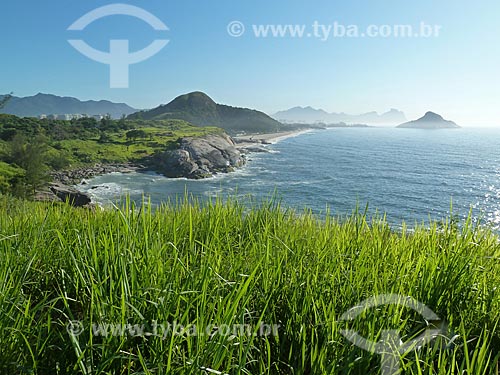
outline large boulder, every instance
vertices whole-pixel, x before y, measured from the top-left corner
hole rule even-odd
[[[192,176],[199,173],[199,167],[196,163],[191,157],[188,151],[180,149],[179,150],[169,151],[162,154],[157,158],[156,163],[159,172],[168,177],[176,178],[177,177],[185,177]]]
[[[194,179],[210,177],[219,172],[225,173],[233,171],[234,168],[242,166],[245,162],[244,158],[236,148],[233,140],[225,134],[219,135],[210,135],[202,137],[181,138],[179,149],[165,152],[157,155],[154,161],[155,169],[160,173],[168,177],[184,177]]]

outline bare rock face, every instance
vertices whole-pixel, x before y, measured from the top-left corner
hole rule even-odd
[[[245,159],[236,148],[233,140],[225,134],[220,135],[212,135],[196,138],[184,138],[180,140],[180,148],[172,151],[167,151],[156,156],[154,162],[154,166],[156,171],[168,177],[184,177],[194,179],[198,179],[210,177],[217,173],[224,173],[233,171],[235,167],[239,167],[245,164]]]

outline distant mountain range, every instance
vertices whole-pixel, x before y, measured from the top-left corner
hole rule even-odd
[[[424,129],[436,129],[457,128],[461,128],[455,122],[446,120],[440,115],[433,112],[427,112],[423,117],[417,120],[412,121],[404,123],[396,127],[401,128]]]
[[[37,117],[41,115],[60,114],[77,114],[98,115],[104,115],[109,114],[113,118],[119,118],[136,112],[137,110],[123,103],[114,103],[106,100],[96,101],[81,101],[75,98],[69,97],[64,97],[48,94],[39,93],[38,95],[27,97],[12,97],[8,102],[4,108],[0,110],[0,113],[12,114],[21,117]]]
[[[282,124],[264,113],[256,110],[245,108],[239,108],[215,103],[207,94],[200,92],[193,92],[178,97],[169,103],[147,111],[140,111],[129,116],[130,119],[160,120],[163,119],[179,119],[187,121],[196,126],[213,126],[220,127],[230,132],[272,132],[280,130],[283,126]]]
[[[321,109],[317,109],[310,107],[295,107],[285,111],[276,112],[272,117],[279,121],[290,123],[303,123],[307,124],[322,123],[330,124],[343,122],[347,124],[361,124],[359,123],[370,125],[393,125],[400,124],[407,120],[404,113],[396,109],[392,109],[388,112],[379,115],[377,112],[370,112],[358,115],[352,115],[344,113],[329,113]]]
[[[216,103],[206,94],[202,92],[192,92],[178,97],[169,103],[150,110],[139,111],[123,103],[114,103],[106,100],[94,101],[81,101],[72,97],[62,97],[54,95],[40,93],[34,96],[26,97],[12,97],[0,112],[15,115],[19,117],[36,117],[42,115],[86,114],[91,116],[109,114],[113,118],[119,118],[124,115],[131,119],[157,120],[166,119],[177,119],[184,120],[196,126],[213,126],[222,128],[231,133],[258,133],[273,132],[290,128],[285,123],[306,124],[336,124],[343,123],[347,124],[390,125],[400,124],[397,128],[418,128],[427,129],[460,128],[454,121],[447,121],[441,116],[433,112],[428,112],[418,120],[407,122],[405,114],[399,110],[393,109],[385,113],[370,112],[358,115],[353,115],[342,113],[329,113],[323,110],[310,107],[296,107],[276,113],[273,118],[262,112],[251,109],[234,107]],[[6,96],[0,95],[0,101]]]

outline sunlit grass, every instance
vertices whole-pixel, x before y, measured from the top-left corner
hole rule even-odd
[[[447,323],[441,336],[423,348],[401,355],[400,366],[405,374],[497,374],[500,349],[499,323],[500,319],[500,246],[496,236],[467,222],[458,227],[447,222],[395,232],[382,220],[370,220],[358,213],[342,220],[327,217],[320,220],[308,213],[298,215],[282,208],[276,203],[263,204],[250,210],[234,202],[215,201],[211,204],[184,203],[163,206],[153,212],[148,206],[135,207],[128,202],[120,209],[102,211],[78,210],[62,205],[50,206],[3,198],[0,203],[0,374],[202,374],[206,373],[251,374],[380,374],[380,356],[355,347],[339,333],[344,328],[354,329],[367,338],[378,341],[383,330],[398,329],[404,342],[425,330],[430,323],[409,309],[392,305],[370,310],[351,323],[339,321],[343,313],[369,297],[390,293],[412,297],[425,304]],[[189,335],[100,337],[91,334],[91,325],[97,322],[141,324],[153,322],[203,326],[245,323],[257,328],[262,323],[280,325],[276,335],[260,336]],[[65,328],[70,320],[83,321],[85,332],[72,338]]]
[[[146,138],[131,141],[127,139],[125,130],[107,133],[109,141],[103,143],[99,141],[99,136],[92,139],[75,139],[65,140],[57,142],[59,147],[67,152],[74,154],[72,158],[73,166],[85,165],[95,163],[117,163],[136,162],[154,154],[156,151],[163,151],[171,146],[174,147],[179,138],[204,136],[210,134],[217,134],[221,133],[221,129],[210,127],[201,128],[193,126],[181,121],[150,121],[148,125],[156,125],[156,127],[151,126],[139,128],[147,134]]]

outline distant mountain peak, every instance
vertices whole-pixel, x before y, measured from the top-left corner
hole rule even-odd
[[[143,111],[132,114],[128,118],[142,118],[148,120],[173,119],[179,119],[184,120],[196,126],[213,126],[220,127],[226,130],[237,132],[241,131],[256,132],[270,132],[279,130],[283,125],[262,112],[245,108],[239,108],[226,105],[218,104],[204,92],[197,91],[178,96],[173,100],[167,104],[158,107],[148,111]]]
[[[169,103],[167,105],[173,108],[176,108],[190,106],[190,107],[197,106],[212,107],[216,105],[212,98],[211,98],[206,94],[200,91],[196,91],[179,96]]]
[[[275,113],[272,117],[279,121],[294,121],[301,122],[305,119],[308,119],[312,122],[322,121],[322,119],[329,115],[327,112],[322,109],[317,109],[311,106],[297,106],[286,110]]]
[[[440,121],[444,121],[444,118],[440,115],[434,112],[430,111],[429,111],[425,113],[425,115],[419,120],[423,120]]]
[[[196,91],[188,93],[179,96],[174,99],[173,101],[180,100],[203,100],[211,102],[214,102],[212,98],[205,93],[200,91]]]
[[[404,113],[394,108],[387,112],[380,115],[375,111],[368,112],[358,115],[351,115],[343,112],[339,113],[329,113],[322,109],[316,109],[310,106],[305,107],[294,107],[288,110],[278,112],[272,116],[279,121],[306,123],[316,123],[320,122],[329,123],[338,123],[343,122],[349,124],[357,124],[361,123],[368,124],[378,124],[391,125],[400,123],[407,120]]]
[[[36,95],[27,97],[13,97],[2,110],[1,113],[5,113],[15,115],[19,117],[36,117],[41,115],[60,114],[73,114],[104,115],[109,114],[114,118],[119,118],[124,115],[128,115],[137,111],[137,110],[123,103],[115,103],[105,100],[95,101],[91,100],[87,101],[80,101],[79,99],[71,97],[63,97],[39,92]]]

